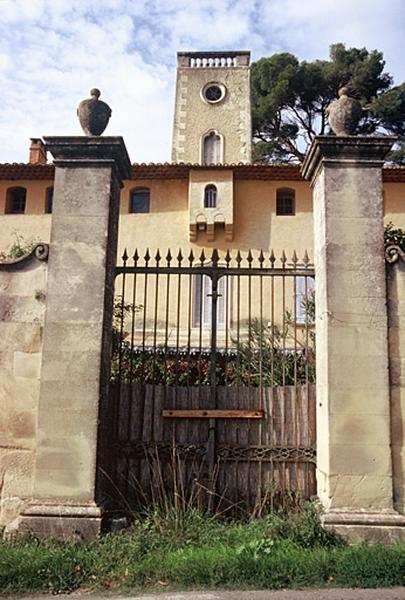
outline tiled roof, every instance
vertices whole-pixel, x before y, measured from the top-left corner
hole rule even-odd
[[[54,166],[50,164],[45,165],[25,163],[2,163],[0,166],[0,180],[53,180],[54,176]]]
[[[405,182],[405,166],[388,166],[383,168],[383,182]]]
[[[206,165],[187,163],[180,163],[176,164],[172,163],[149,163],[133,164],[133,179],[187,179],[190,170],[233,170],[235,179],[251,179],[276,180],[280,179],[301,180],[300,169],[299,165],[275,165],[253,164],[216,164]]]
[[[278,164],[230,164],[210,165],[174,163],[140,163],[132,165],[132,179],[187,179],[190,170],[233,170],[235,180],[280,180],[303,181],[300,171],[300,165]],[[46,165],[23,163],[2,163],[0,167],[0,180],[54,180],[54,167],[51,163]],[[405,166],[383,167],[383,182],[405,182]]]

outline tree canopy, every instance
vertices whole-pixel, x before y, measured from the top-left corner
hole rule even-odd
[[[254,160],[260,162],[302,162],[314,135],[330,133],[325,110],[329,103],[337,98],[338,89],[345,84],[349,84],[350,94],[360,100],[365,113],[358,126],[358,134],[393,134],[400,137],[388,159],[398,164],[405,164],[405,82],[394,87],[392,76],[384,71],[385,65],[382,53],[376,50],[369,51],[365,48],[346,48],[344,44],[338,43],[330,46],[330,60],[317,60],[313,62],[300,61],[291,53],[279,53],[267,58],[262,58],[252,65],[251,75],[252,95],[252,112],[254,143]]]

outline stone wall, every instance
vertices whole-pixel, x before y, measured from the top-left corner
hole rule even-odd
[[[398,253],[393,257],[399,260],[394,264],[388,264],[387,269],[388,295],[389,339],[390,374],[391,398],[391,424],[393,471],[394,503],[395,509],[402,514],[405,514],[405,254]]]
[[[47,246],[39,245],[28,256],[13,263],[0,264],[0,471],[0,529],[11,530],[23,506],[32,494],[36,441],[36,426],[38,405],[42,336],[45,308],[47,265],[45,261],[47,254]]]

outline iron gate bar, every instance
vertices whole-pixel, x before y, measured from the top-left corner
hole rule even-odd
[[[230,275],[269,275],[289,277],[290,276],[300,276],[315,277],[315,269],[311,267],[301,268],[285,268],[247,267],[243,266],[239,267],[235,267],[217,266],[218,276]],[[138,266],[117,266],[115,270],[116,276],[123,274],[144,274],[148,273],[171,274],[182,274],[203,275],[212,276],[213,272],[213,267],[203,266],[184,267]]]
[[[203,250],[197,259],[191,250],[187,259],[180,250],[175,260],[169,249],[165,258],[157,251],[153,258],[147,249],[143,261],[136,250],[131,263],[126,249],[122,257],[124,264],[116,266],[115,275],[122,275],[120,304],[119,345],[116,360],[115,380],[120,398],[121,391],[128,418],[115,428],[115,437],[130,440],[138,429],[144,444],[153,444],[156,450],[164,438],[174,456],[185,440],[204,439],[204,462],[208,478],[205,488],[209,512],[214,509],[218,484],[221,494],[231,481],[229,473],[221,473],[222,481],[218,483],[218,460],[224,461],[231,443],[236,493],[246,488],[248,505],[264,495],[266,487],[275,477],[282,489],[294,488],[295,472],[285,462],[300,463],[298,445],[306,445],[313,436],[303,433],[301,418],[311,419],[313,389],[309,398],[309,385],[313,380],[313,337],[307,307],[297,315],[299,299],[307,302],[313,292],[308,280],[316,275],[306,252],[302,261],[294,252],[289,262],[284,252],[278,260],[272,251],[266,258],[262,251],[255,257],[250,250],[242,257],[240,250],[232,257],[229,250],[220,257],[217,249],[213,249],[210,257]],[[146,456],[137,468],[141,482],[149,480],[156,487],[156,476],[163,476]],[[306,489],[311,489],[313,472],[305,469],[296,472],[306,479]],[[276,387],[284,384],[295,389],[280,397]],[[128,384],[145,386],[143,393],[124,389]],[[127,493],[129,477],[134,475],[128,460],[125,464]],[[278,455],[274,451],[280,443],[285,448],[290,446],[292,451]],[[132,309],[125,299],[126,288],[132,292]],[[252,443],[259,443],[264,450],[254,455]],[[226,419],[231,419],[229,437],[223,425]],[[191,423],[200,419],[203,429],[196,430]],[[132,318],[128,332],[123,321]],[[163,420],[170,421],[169,435]],[[298,390],[300,385],[306,386],[306,392]],[[239,461],[247,463],[240,471]],[[311,445],[304,451],[315,452]],[[138,411],[135,401],[142,404]],[[297,288],[297,277],[302,278]],[[250,461],[258,463],[256,469]]]

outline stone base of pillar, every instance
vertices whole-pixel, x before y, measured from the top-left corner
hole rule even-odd
[[[94,540],[99,534],[101,529],[101,510],[95,503],[83,504],[59,504],[48,502],[39,503],[37,502],[31,502],[25,509],[21,516],[20,525],[18,531],[19,534],[30,532],[39,539],[50,538],[61,540],[72,540],[86,542]]]
[[[350,543],[373,542],[391,543],[394,542],[405,542],[405,516],[398,513],[392,510],[375,512],[363,512],[341,511],[335,510],[333,511],[326,511],[322,516],[322,523],[325,529],[332,530]]]

